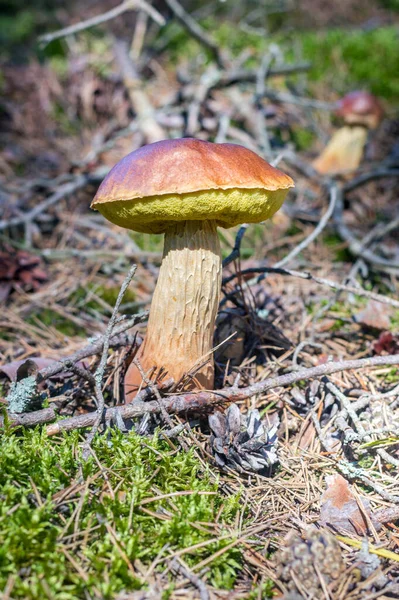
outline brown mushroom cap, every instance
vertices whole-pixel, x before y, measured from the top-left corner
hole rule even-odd
[[[221,227],[231,227],[242,222],[259,222],[272,216],[281,205],[289,188],[295,186],[291,178],[269,164],[252,151],[236,144],[217,144],[188,138],[159,141],[143,147],[124,157],[110,172],[100,186],[91,206],[101,212],[107,219],[123,227],[143,232],[163,233],[172,223],[187,220],[215,220]]]
[[[364,91],[353,91],[342,98],[339,102],[336,114],[344,119],[347,124],[364,125],[370,128],[376,128],[382,119],[384,112],[382,105],[376,97],[368,92]]]

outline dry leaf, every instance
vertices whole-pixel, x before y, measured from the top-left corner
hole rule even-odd
[[[378,330],[388,330],[391,326],[391,318],[390,320],[391,313],[390,309],[384,304],[371,300],[370,300],[364,309],[355,315],[355,321],[361,325]]]
[[[366,534],[368,530],[367,520],[363,511],[365,511],[377,530],[381,527],[379,522],[372,517],[370,503],[367,498],[361,497],[360,499],[363,507],[362,511],[348,483],[340,474],[330,476],[326,476],[327,489],[323,494],[321,499],[320,522],[323,525],[333,527],[338,530],[343,532],[360,535]]]

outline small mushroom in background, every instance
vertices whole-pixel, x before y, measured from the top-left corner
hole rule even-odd
[[[321,174],[330,175],[344,174],[356,170],[359,166],[363,157],[364,150],[370,130],[376,129],[381,122],[384,112],[383,107],[375,96],[365,91],[355,91],[346,95],[339,101],[336,112],[337,117],[343,118],[344,124],[332,137],[321,155],[312,163],[314,168]]]
[[[259,222],[270,218],[281,206],[289,189],[294,186],[292,179],[246,148],[233,144],[219,144],[186,138],[157,142],[143,147],[122,159],[110,172],[102,183],[91,205],[113,223],[138,232],[165,234],[163,258],[156,287],[153,296],[145,341],[140,348],[138,357],[145,374],[154,380],[161,369],[177,382],[189,371],[194,374],[186,388],[214,388],[214,368],[212,350],[213,336],[221,286],[221,254],[217,226],[228,228],[246,222]],[[131,401],[143,381],[137,366],[134,362],[128,368],[125,378],[125,397]]]

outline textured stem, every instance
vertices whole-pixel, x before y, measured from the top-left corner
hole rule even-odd
[[[195,374],[195,387],[213,389],[214,369],[212,353],[214,328],[221,286],[221,257],[220,246],[215,223],[211,221],[187,221],[170,227],[165,234],[163,259],[156,288],[153,296],[146,338],[140,351],[139,359],[144,371],[149,372],[154,366],[158,372],[161,367],[176,381],[195,366],[207,361]],[[127,371],[125,381],[125,391],[128,401],[135,393],[138,386],[142,384],[142,379],[136,366],[132,364]]]

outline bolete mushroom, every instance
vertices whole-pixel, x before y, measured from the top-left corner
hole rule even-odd
[[[357,169],[361,162],[369,131],[378,127],[383,115],[383,108],[376,97],[366,91],[354,91],[343,97],[338,103],[336,113],[345,122],[344,126],[337,130],[322,153],[313,163],[314,168],[322,174],[330,175],[343,174]]]
[[[259,222],[270,218],[280,207],[288,191],[294,184],[290,177],[270,165],[252,151],[235,144],[219,144],[186,138],[156,142],[138,149],[121,160],[104,179],[91,205],[113,223],[138,232],[165,234],[163,258],[152,301],[146,336],[139,352],[139,360],[143,370],[152,377],[161,368],[177,382],[193,367],[197,367],[191,387],[212,389],[214,381],[212,343],[221,285],[221,252],[217,230],[218,226],[228,228],[244,222]],[[132,399],[142,382],[142,376],[133,362],[125,376],[125,393],[128,400]]]

